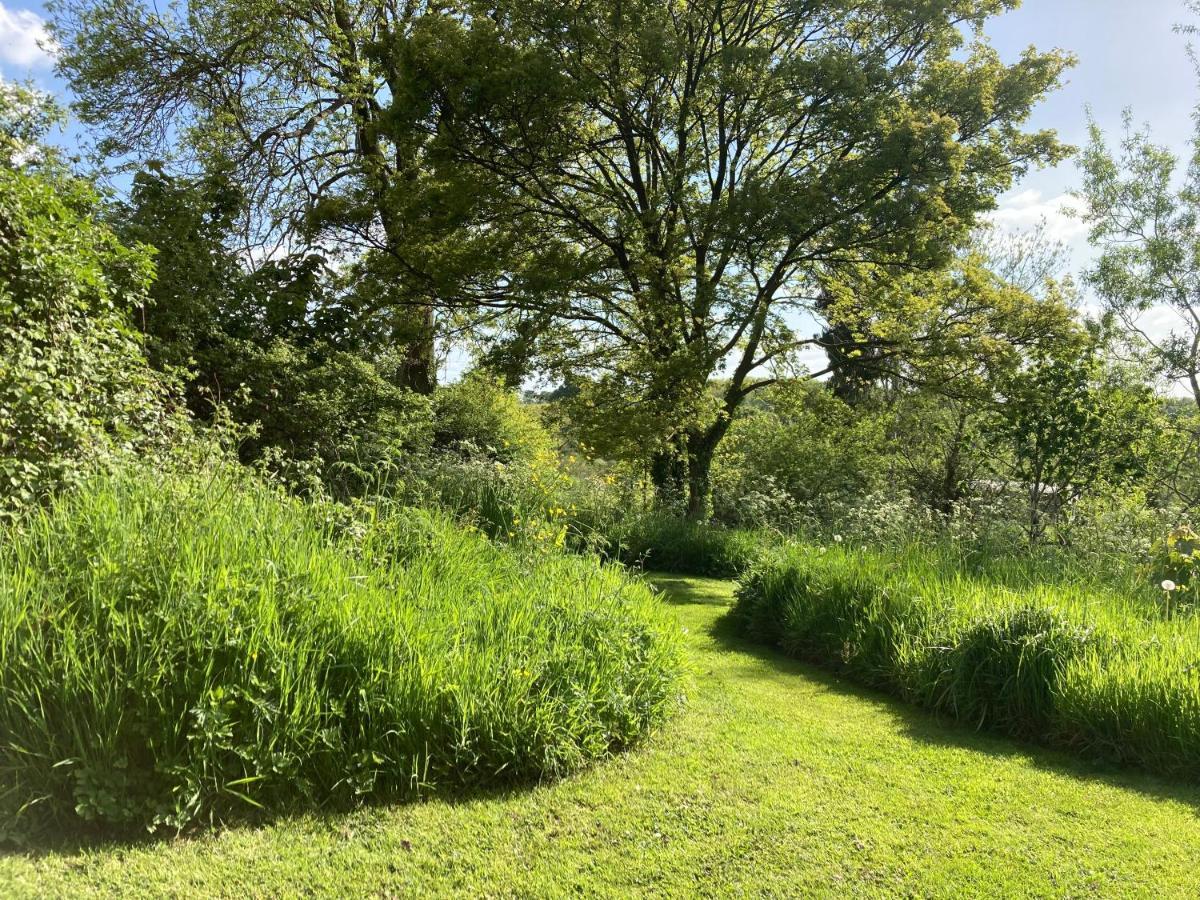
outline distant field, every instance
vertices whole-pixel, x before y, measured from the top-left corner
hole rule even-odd
[[[641,748],[573,778],[528,790],[365,809],[346,815],[306,815],[179,840],[63,848],[0,857],[0,895],[19,897],[206,895],[234,897],[315,896],[862,896],[1195,896],[1200,884],[1200,787],[1082,762],[1069,756],[940,724],[929,715],[732,637],[725,619],[734,588],[729,582],[658,578],[685,628],[694,680],[689,708]]]

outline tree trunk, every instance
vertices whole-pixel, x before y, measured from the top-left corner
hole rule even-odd
[[[959,414],[954,435],[943,462],[942,478],[936,505],[939,512],[948,517],[952,515],[956,504],[961,498],[960,479],[961,459],[968,415],[964,408]]]
[[[687,512],[687,518],[692,521],[707,521],[712,515],[711,467],[714,454],[714,448],[704,445],[689,452]]]
[[[433,306],[423,305],[405,310],[403,314],[409,320],[406,324],[410,332],[405,339],[404,361],[401,374],[402,386],[419,394],[428,395],[432,394],[436,386],[435,324]]]
[[[655,498],[659,506],[669,509],[678,506],[683,499],[685,483],[687,476],[684,457],[674,447],[655,453],[650,462],[650,477],[654,488]]]
[[[722,416],[704,432],[690,432],[687,437],[687,471],[688,477],[687,518],[692,521],[707,521],[712,515],[712,496],[711,471],[716,449],[730,428],[732,416]]]

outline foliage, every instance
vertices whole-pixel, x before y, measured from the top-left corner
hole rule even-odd
[[[1002,389],[1006,395],[999,428],[1012,447],[1015,475],[1029,493],[1029,536],[1035,540],[1043,534],[1046,503],[1051,500],[1061,509],[1086,487],[1099,483],[1123,484],[1145,476],[1154,455],[1155,441],[1161,430],[1158,403],[1148,385],[1123,379],[1120,371],[1105,368],[1095,349],[1085,346],[1076,351],[1035,357],[1032,363],[1004,379]]]
[[[111,231],[93,218],[97,198],[87,185],[75,179],[20,171],[0,165],[0,515],[36,501],[77,478],[82,469],[114,452],[144,448],[176,428],[163,383],[147,366],[139,342],[126,323],[129,311],[141,302],[152,272],[150,256],[143,249],[122,247]]]
[[[382,485],[384,492],[414,505],[446,510],[467,526],[478,529],[495,540],[540,549],[559,549],[567,546],[568,539],[574,549],[594,549],[590,534],[581,532],[574,519],[578,509],[572,498],[579,485],[564,472],[557,457],[550,453],[542,453],[530,459],[504,463],[483,453],[455,450],[413,455],[404,459],[398,470],[396,483]]]
[[[129,202],[112,216],[126,239],[155,246],[155,279],[134,319],[145,335],[148,357],[157,368],[183,376],[192,413],[204,422],[226,413],[252,433],[239,450],[244,461],[263,464],[297,486],[327,490],[338,496],[359,494],[404,453],[427,450],[431,440],[428,400],[401,387],[407,360],[383,340],[367,337],[359,310],[365,283],[356,272],[335,274],[317,254],[299,253],[247,264],[246,254],[235,248],[236,227],[245,205],[244,192],[220,171],[189,179],[168,174],[159,164],[136,174]]]
[[[1132,339],[1145,349],[1159,370],[1170,379],[1184,380],[1200,407],[1200,255],[1200,154],[1192,158],[1182,186],[1175,187],[1178,158],[1167,148],[1154,144],[1148,131],[1134,129],[1131,114],[1127,113],[1125,132],[1117,155],[1110,150],[1098,125],[1092,121],[1090,143],[1081,161],[1085,181],[1078,195],[1084,203],[1083,220],[1091,226],[1090,241],[1101,251],[1098,259],[1086,279]],[[1159,315],[1154,328],[1149,327],[1147,316],[1152,313],[1166,313],[1171,326],[1164,336]]]
[[[761,563],[741,582],[736,617],[745,633],[801,657],[833,666],[858,680],[967,723],[1055,744],[1085,755],[1109,758],[1172,774],[1194,775],[1200,768],[1200,676],[1189,661],[1200,651],[1200,619],[1165,618],[1146,591],[1132,595],[1048,568],[988,561],[969,569],[951,554],[920,549],[898,554],[792,544]]]
[[[406,78],[383,59],[383,51],[407,35],[421,4],[397,7],[359,0],[331,6],[317,2],[287,7],[250,0],[155,5],[137,0],[61,0],[51,4],[60,71],[71,82],[80,116],[102,133],[101,149],[110,157],[142,163],[164,160],[169,174],[203,172],[233,185],[244,204],[239,217],[243,245],[257,249],[338,247],[373,296],[361,319],[379,334],[387,334],[404,360],[401,385],[427,395],[435,386],[434,321],[430,292],[447,287],[450,253],[436,255],[440,270],[424,265],[429,245],[452,237],[466,245],[458,228],[471,222],[426,186],[423,143],[419,136],[397,141],[388,133],[389,103],[407,96]],[[255,22],[249,32],[233,24]]]
[[[430,399],[398,386],[390,376],[403,361],[392,354],[372,360],[355,353],[318,345],[302,350],[283,340],[262,348],[247,342],[229,362],[231,382],[240,385],[240,393],[231,398],[230,406],[239,419],[254,426],[251,436],[239,447],[243,459],[260,463],[302,488],[306,472],[314,479],[313,489],[330,491],[337,498],[363,495],[413,452],[427,452],[431,441]]]
[[[64,117],[63,109],[48,95],[30,84],[16,84],[0,78],[0,166],[11,169],[36,168],[56,168],[58,164],[57,154],[43,143],[44,137],[54,125],[60,124]]]
[[[0,544],[0,761],[5,822],[20,813],[29,824],[177,826],[250,808],[343,801],[562,774],[637,740],[663,718],[679,696],[679,657],[674,630],[647,589],[620,571],[576,556],[518,556],[433,516],[381,504],[354,510],[300,503],[228,470],[182,476],[136,468],[90,480],[43,512],[30,516]]]
[[[718,525],[684,520],[669,513],[649,510],[639,515],[628,516],[619,521],[606,536],[606,552],[628,564],[654,571],[713,577],[735,577],[747,569],[775,539],[773,533],[759,530],[724,528]]]
[[[540,368],[574,378],[630,444],[667,460],[652,469],[660,492],[686,491],[690,516],[707,516],[711,459],[740,403],[772,380],[761,373],[788,367],[799,349],[817,342],[794,334],[788,323],[797,311],[815,312],[823,281],[862,260],[889,271],[940,266],[1016,172],[1063,156],[1053,135],[1020,130],[1033,104],[1056,85],[1068,59],[1031,51],[1006,66],[981,35],[984,20],[1007,4],[978,1],[908,7],[889,2],[808,4],[707,0],[676,7],[653,2],[560,4],[522,1],[466,16],[458,7],[414,19],[412,38],[390,44],[394,69],[415,74],[411,95],[397,105],[394,132],[417,141],[431,135],[430,156],[444,178],[491,186],[481,195],[521,198],[490,224],[513,242],[499,283],[490,269],[460,296],[514,319],[497,325],[500,339],[539,316],[546,322],[532,352]],[[708,391],[709,380],[725,371],[728,380],[717,398]],[[962,25],[979,26],[969,43]]]
[[[1153,549],[1153,577],[1161,579],[1159,583],[1163,592],[1164,609],[1169,613],[1173,610],[1177,612],[1187,611],[1197,606],[1197,593],[1200,583],[1196,576],[1200,566],[1200,536],[1190,526],[1184,525],[1171,530]]]
[[[852,409],[823,386],[801,381],[787,381],[764,391],[745,415],[736,418],[714,462],[714,501],[717,520],[728,523],[753,526],[795,523],[800,507],[830,499],[869,494],[882,488],[889,474],[884,417],[868,409]]]
[[[454,384],[440,388],[432,397],[435,423],[434,445],[441,448],[482,452],[490,458],[506,463],[519,460],[527,462],[552,452],[552,440],[535,407],[522,402],[515,392],[487,373],[471,373]]]

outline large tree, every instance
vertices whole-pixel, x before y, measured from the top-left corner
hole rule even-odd
[[[539,319],[545,327],[521,348],[543,370],[561,372],[586,385],[579,402],[596,404],[654,454],[653,474],[661,489],[685,484],[690,515],[705,514],[711,460],[739,405],[803,347],[822,340],[797,334],[802,315],[816,313],[827,282],[852,266],[900,272],[942,266],[999,194],[1028,166],[1058,160],[1065,151],[1050,133],[1024,133],[1020,127],[1033,105],[1057,83],[1068,59],[1032,51],[1005,65],[980,34],[985,18],[1017,5],[1016,0],[687,0],[516,0],[478,5],[468,17],[426,14],[405,39],[385,48],[413,78],[412,91],[391,121],[399,134],[424,133],[431,160],[447,182],[464,176],[509,200],[507,215],[487,227],[513,236],[503,276],[457,295],[465,302],[502,311],[522,325]],[[725,379],[717,396],[707,386],[717,375]]]
[[[1095,121],[1091,126],[1091,140],[1082,158],[1084,182],[1078,197],[1084,202],[1083,219],[1091,227],[1090,240],[1101,253],[1086,277],[1111,315],[1141,344],[1162,375],[1186,383],[1196,405],[1200,409],[1200,130],[1194,140],[1194,153],[1181,184],[1175,184],[1179,158],[1167,148],[1154,143],[1148,131],[1133,127],[1131,115],[1126,114],[1125,133],[1115,154]]]
[[[162,5],[135,0],[60,0],[52,4],[54,34],[60,46],[59,69],[74,89],[81,118],[99,128],[102,153],[137,164],[159,158],[176,171],[220,171],[247,198],[249,215],[242,237],[255,260],[282,246],[294,250],[318,246],[330,255],[363,260],[379,285],[370,326],[409,350],[403,381],[422,393],[433,389],[436,285],[422,268],[427,243],[454,231],[460,223],[451,202],[425,203],[421,142],[388,128],[389,105],[407,92],[407,76],[376,50],[401,39],[427,10],[423,2],[377,0],[178,0]]]

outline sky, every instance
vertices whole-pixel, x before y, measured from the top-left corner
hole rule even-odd
[[[1200,16],[1192,15],[1182,0],[1025,0],[1023,7],[992,20],[986,32],[1005,60],[1015,60],[1026,47],[1067,50],[1079,57],[1077,66],[1067,74],[1065,86],[1037,107],[1029,127],[1055,129],[1063,140],[1078,147],[1087,141],[1087,109],[1111,138],[1121,134],[1123,110],[1131,109],[1137,122],[1149,124],[1156,140],[1184,153],[1193,130],[1193,111],[1200,99],[1197,77],[1187,53],[1187,39],[1173,32],[1173,26],[1182,22],[1200,22]],[[1072,251],[1072,270],[1085,269],[1091,256],[1082,224],[1062,213],[1080,179],[1075,161],[1069,160],[1053,169],[1032,172],[1002,198],[993,219],[1000,227],[1020,231],[1036,226],[1044,218],[1051,234],[1067,243]],[[0,76],[12,80],[29,80],[62,94],[64,87],[54,78],[52,54],[38,45],[46,41],[43,6],[30,0],[0,0]],[[63,139],[69,143],[73,134],[69,130]]]
[[[1068,50],[1079,58],[1076,66],[1067,74],[1065,86],[1039,105],[1029,123],[1030,127],[1055,129],[1065,142],[1077,146],[1086,144],[1088,108],[1113,143],[1123,131],[1123,110],[1132,110],[1136,124],[1149,123],[1155,140],[1185,154],[1194,128],[1192,114],[1200,98],[1196,74],[1187,52],[1187,38],[1172,31],[1177,23],[1200,22],[1200,16],[1192,15],[1181,0],[1027,0],[1020,9],[993,20],[987,31],[994,45],[1007,60],[1015,59],[1025,47]],[[1069,160],[1053,169],[1033,172],[1003,198],[996,219],[1000,225],[1017,229],[1031,227],[1045,216],[1052,231],[1072,246],[1077,267],[1085,266],[1089,257],[1083,225],[1060,214],[1080,180],[1076,162]]]

